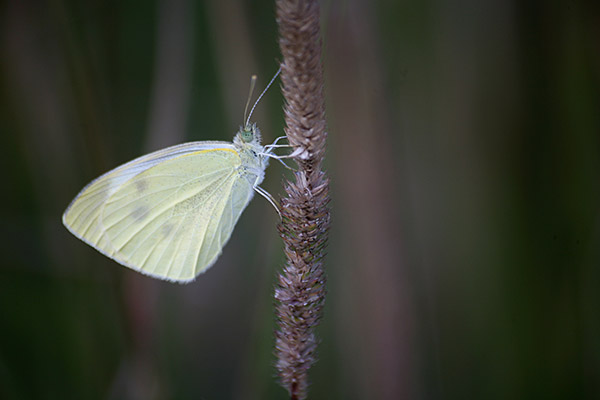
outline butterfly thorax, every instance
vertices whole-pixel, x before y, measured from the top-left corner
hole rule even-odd
[[[255,124],[240,128],[233,140],[233,144],[237,150],[241,160],[241,164],[237,172],[245,176],[253,185],[257,185],[261,183],[264,177],[264,172],[268,164],[268,157],[264,155],[265,151],[264,147],[260,144],[261,136],[259,129]]]

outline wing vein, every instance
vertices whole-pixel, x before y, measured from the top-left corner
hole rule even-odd
[[[154,204],[151,208],[149,208],[148,212],[155,210],[160,206],[172,199],[180,190],[182,185],[170,195],[166,197],[159,202]],[[171,209],[193,197],[197,195],[208,187],[208,185],[203,188],[181,200],[168,207],[165,211]],[[137,221],[134,219],[127,225],[121,229],[121,231],[112,236],[116,237],[120,235],[132,225],[140,221]],[[120,223],[125,217],[116,221],[111,225],[105,227],[105,231]],[[142,228],[146,226],[150,223],[154,221],[154,218],[146,221]],[[134,200],[127,204],[130,204],[138,200]],[[121,209],[127,206],[125,205],[118,208]],[[106,216],[113,215],[116,211]],[[158,215],[162,215],[162,212],[158,214]],[[127,214],[128,217],[131,214]]]
[[[199,273],[197,269],[198,269],[198,263],[200,255],[201,250],[205,247],[206,231],[208,227],[208,224],[205,228],[204,234],[202,237],[202,241],[195,256],[196,263],[194,272],[196,276]],[[229,179],[223,179],[220,183],[215,189],[215,191],[221,188],[225,183]],[[211,210],[210,214],[213,214],[219,202],[215,202],[212,207]],[[209,260],[204,264],[209,265],[211,260]],[[233,172],[229,175],[231,176],[235,172],[231,171]],[[210,225],[210,220],[209,223]],[[213,238],[214,240],[214,235]]]

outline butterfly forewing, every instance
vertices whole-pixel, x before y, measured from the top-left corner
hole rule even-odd
[[[232,143],[224,142],[191,142],[163,149],[140,157],[116,168],[99,177],[86,186],[73,200],[63,215],[63,223],[73,234],[87,243],[95,247],[102,239],[102,231],[98,223],[98,218],[104,203],[121,185],[140,173],[164,161],[187,154],[199,151],[220,148],[226,148],[233,149]]]
[[[252,184],[238,173],[237,168],[241,162],[237,150],[230,144],[208,143],[203,146],[187,144],[160,151],[135,160],[104,175],[86,187],[76,198],[66,212],[63,219],[72,232],[106,255],[129,267],[160,278],[181,281],[190,281],[213,264],[230,236],[239,217],[251,198],[253,191]]]

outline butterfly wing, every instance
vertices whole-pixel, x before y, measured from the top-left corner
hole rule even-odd
[[[240,178],[237,169],[241,163],[238,152],[232,144],[197,142],[172,147],[140,158],[122,166],[100,177],[89,185],[76,197],[63,216],[64,223],[75,235],[106,255],[131,268],[158,278],[177,281],[190,281],[214,263],[231,234],[236,222],[252,196],[252,186],[246,179]]]
[[[108,172],[93,181],[83,188],[71,203],[63,215],[63,223],[74,235],[93,246],[99,242],[102,231],[97,223],[104,202],[120,188],[122,184],[154,166],[174,158],[199,151],[223,148],[233,148],[232,144],[227,142],[191,142],[166,148],[135,159]]]

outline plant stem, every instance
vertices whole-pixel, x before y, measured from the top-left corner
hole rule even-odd
[[[330,182],[321,168],[325,152],[326,134],[323,88],[323,77],[320,60],[321,46],[318,1],[307,1],[277,0],[277,19],[280,34],[279,43],[283,57],[281,77],[285,106],[286,134],[290,144],[294,147],[293,156],[299,167],[294,176],[295,180],[286,182],[286,197],[281,200],[282,218],[279,230],[284,243],[287,262],[279,276],[275,293],[278,328],[276,332],[276,364],[282,386],[287,389],[292,399],[306,399],[308,384],[308,371],[316,360],[317,339],[314,330],[321,318],[326,294],[323,261],[330,221],[328,188]]]

